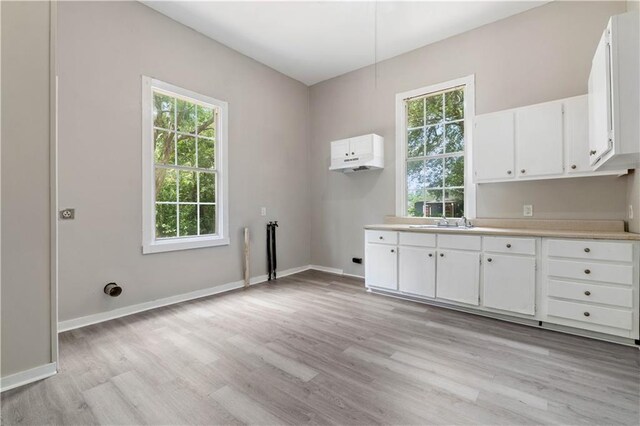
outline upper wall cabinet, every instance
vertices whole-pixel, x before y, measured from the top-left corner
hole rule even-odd
[[[588,83],[589,99],[589,146],[590,164],[599,170],[605,170],[625,168],[635,168],[640,166],[640,134],[638,120],[640,113],[640,85],[638,76],[640,75],[640,36],[638,12],[629,12],[611,18],[599,42],[594,55]]]
[[[626,169],[620,170],[595,171],[589,160],[589,136],[587,95],[476,116],[474,122],[473,146],[474,158],[473,166],[474,182],[479,183],[534,180],[627,173]]]

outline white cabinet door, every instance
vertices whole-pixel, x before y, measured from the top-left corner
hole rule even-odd
[[[609,140],[612,123],[611,110],[611,89],[610,66],[610,46],[608,40],[608,27],[603,34],[598,45],[592,61],[592,66],[588,82],[589,103],[589,147],[590,165],[595,165],[603,155],[609,151],[612,145]]]
[[[343,140],[335,141],[331,143],[331,153],[332,159],[338,159],[342,161],[349,156],[350,152],[350,143],[348,138]]]
[[[445,250],[439,250],[437,260],[436,298],[442,299],[474,305],[479,305],[479,266],[480,254],[476,252],[453,251]]]
[[[365,282],[367,287],[371,286],[390,289],[397,290],[397,247],[380,244],[372,244],[368,243],[365,249]]]
[[[491,255],[485,255],[485,261],[483,265],[483,305],[487,307],[512,312],[530,315],[535,314],[535,274],[536,262],[534,257],[520,257],[505,255]]]
[[[517,176],[521,178],[551,175],[559,175],[563,173],[563,115],[561,102],[552,102],[519,109],[516,113],[516,130]]]
[[[516,175],[514,169],[514,146],[515,142],[514,125],[514,113],[510,111],[477,116],[474,123],[474,180],[479,181],[502,180],[512,178]]]
[[[401,246],[399,249],[399,290],[406,293],[435,298],[435,288],[436,254],[434,249],[419,248],[413,247],[405,247]]]
[[[364,135],[366,136],[355,137],[350,139],[350,150],[349,154],[352,156],[360,156],[366,154],[371,154],[373,151],[373,139],[371,135]]]
[[[565,164],[565,168],[569,174],[578,173],[591,172],[589,153],[589,131],[588,108],[588,95],[571,98],[564,102],[564,135],[566,159]]]

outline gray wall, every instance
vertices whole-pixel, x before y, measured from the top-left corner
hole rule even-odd
[[[278,270],[307,265],[310,259],[308,144],[308,87],[201,35],[137,2],[62,2],[59,6],[58,62],[59,66],[59,166],[60,206],[76,208],[76,220],[60,223],[60,320],[66,320],[236,281],[242,279],[242,227],[249,226],[253,234],[251,268],[254,276],[266,273],[264,224],[267,220],[278,219]],[[141,78],[143,74],[229,102],[229,156],[230,246],[141,255]],[[105,297],[101,288],[109,281],[121,282],[125,292],[117,299]],[[260,206],[267,206],[267,217],[260,217]]]
[[[50,256],[49,130],[50,110],[49,106],[50,74],[49,64],[50,44],[50,5],[46,2],[4,2],[0,3],[1,11],[2,68],[1,107],[2,112],[1,133],[2,147],[1,180],[2,184],[1,221],[2,234],[1,297],[1,377],[51,363]]]
[[[351,263],[351,257],[363,255],[363,224],[382,222],[384,215],[395,214],[395,94],[401,92],[472,74],[476,75],[476,114],[482,114],[586,93],[591,60],[598,40],[609,17],[625,11],[625,2],[554,2],[526,12],[387,60],[377,65],[361,69],[312,86],[310,90],[311,132],[312,238],[311,255],[312,263],[342,269],[347,273],[363,275],[362,266]],[[521,183],[479,185],[477,193],[477,217],[521,217],[522,203],[533,204],[536,218],[626,219],[627,178],[598,177]],[[330,141],[369,132],[376,132],[385,138],[385,170],[347,175],[328,171]]]

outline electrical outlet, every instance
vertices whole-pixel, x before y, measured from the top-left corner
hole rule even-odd
[[[633,219],[634,215],[633,209],[633,205],[630,204],[629,207],[628,213],[628,217],[629,219]]]
[[[523,216],[528,217],[532,217],[533,215],[533,205],[523,205]]]
[[[267,212],[266,207],[261,207],[261,216],[266,216]]]
[[[59,211],[59,218],[65,220],[70,220],[75,218],[75,209],[71,208],[67,208]]]

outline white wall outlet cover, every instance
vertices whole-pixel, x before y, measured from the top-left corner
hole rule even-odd
[[[532,217],[533,215],[533,205],[523,205],[523,216],[528,217]]]
[[[633,205],[630,204],[629,207],[628,213],[628,217],[629,219],[633,219],[634,215],[633,209]]]
[[[266,216],[266,207],[262,207],[261,210],[261,216]]]

